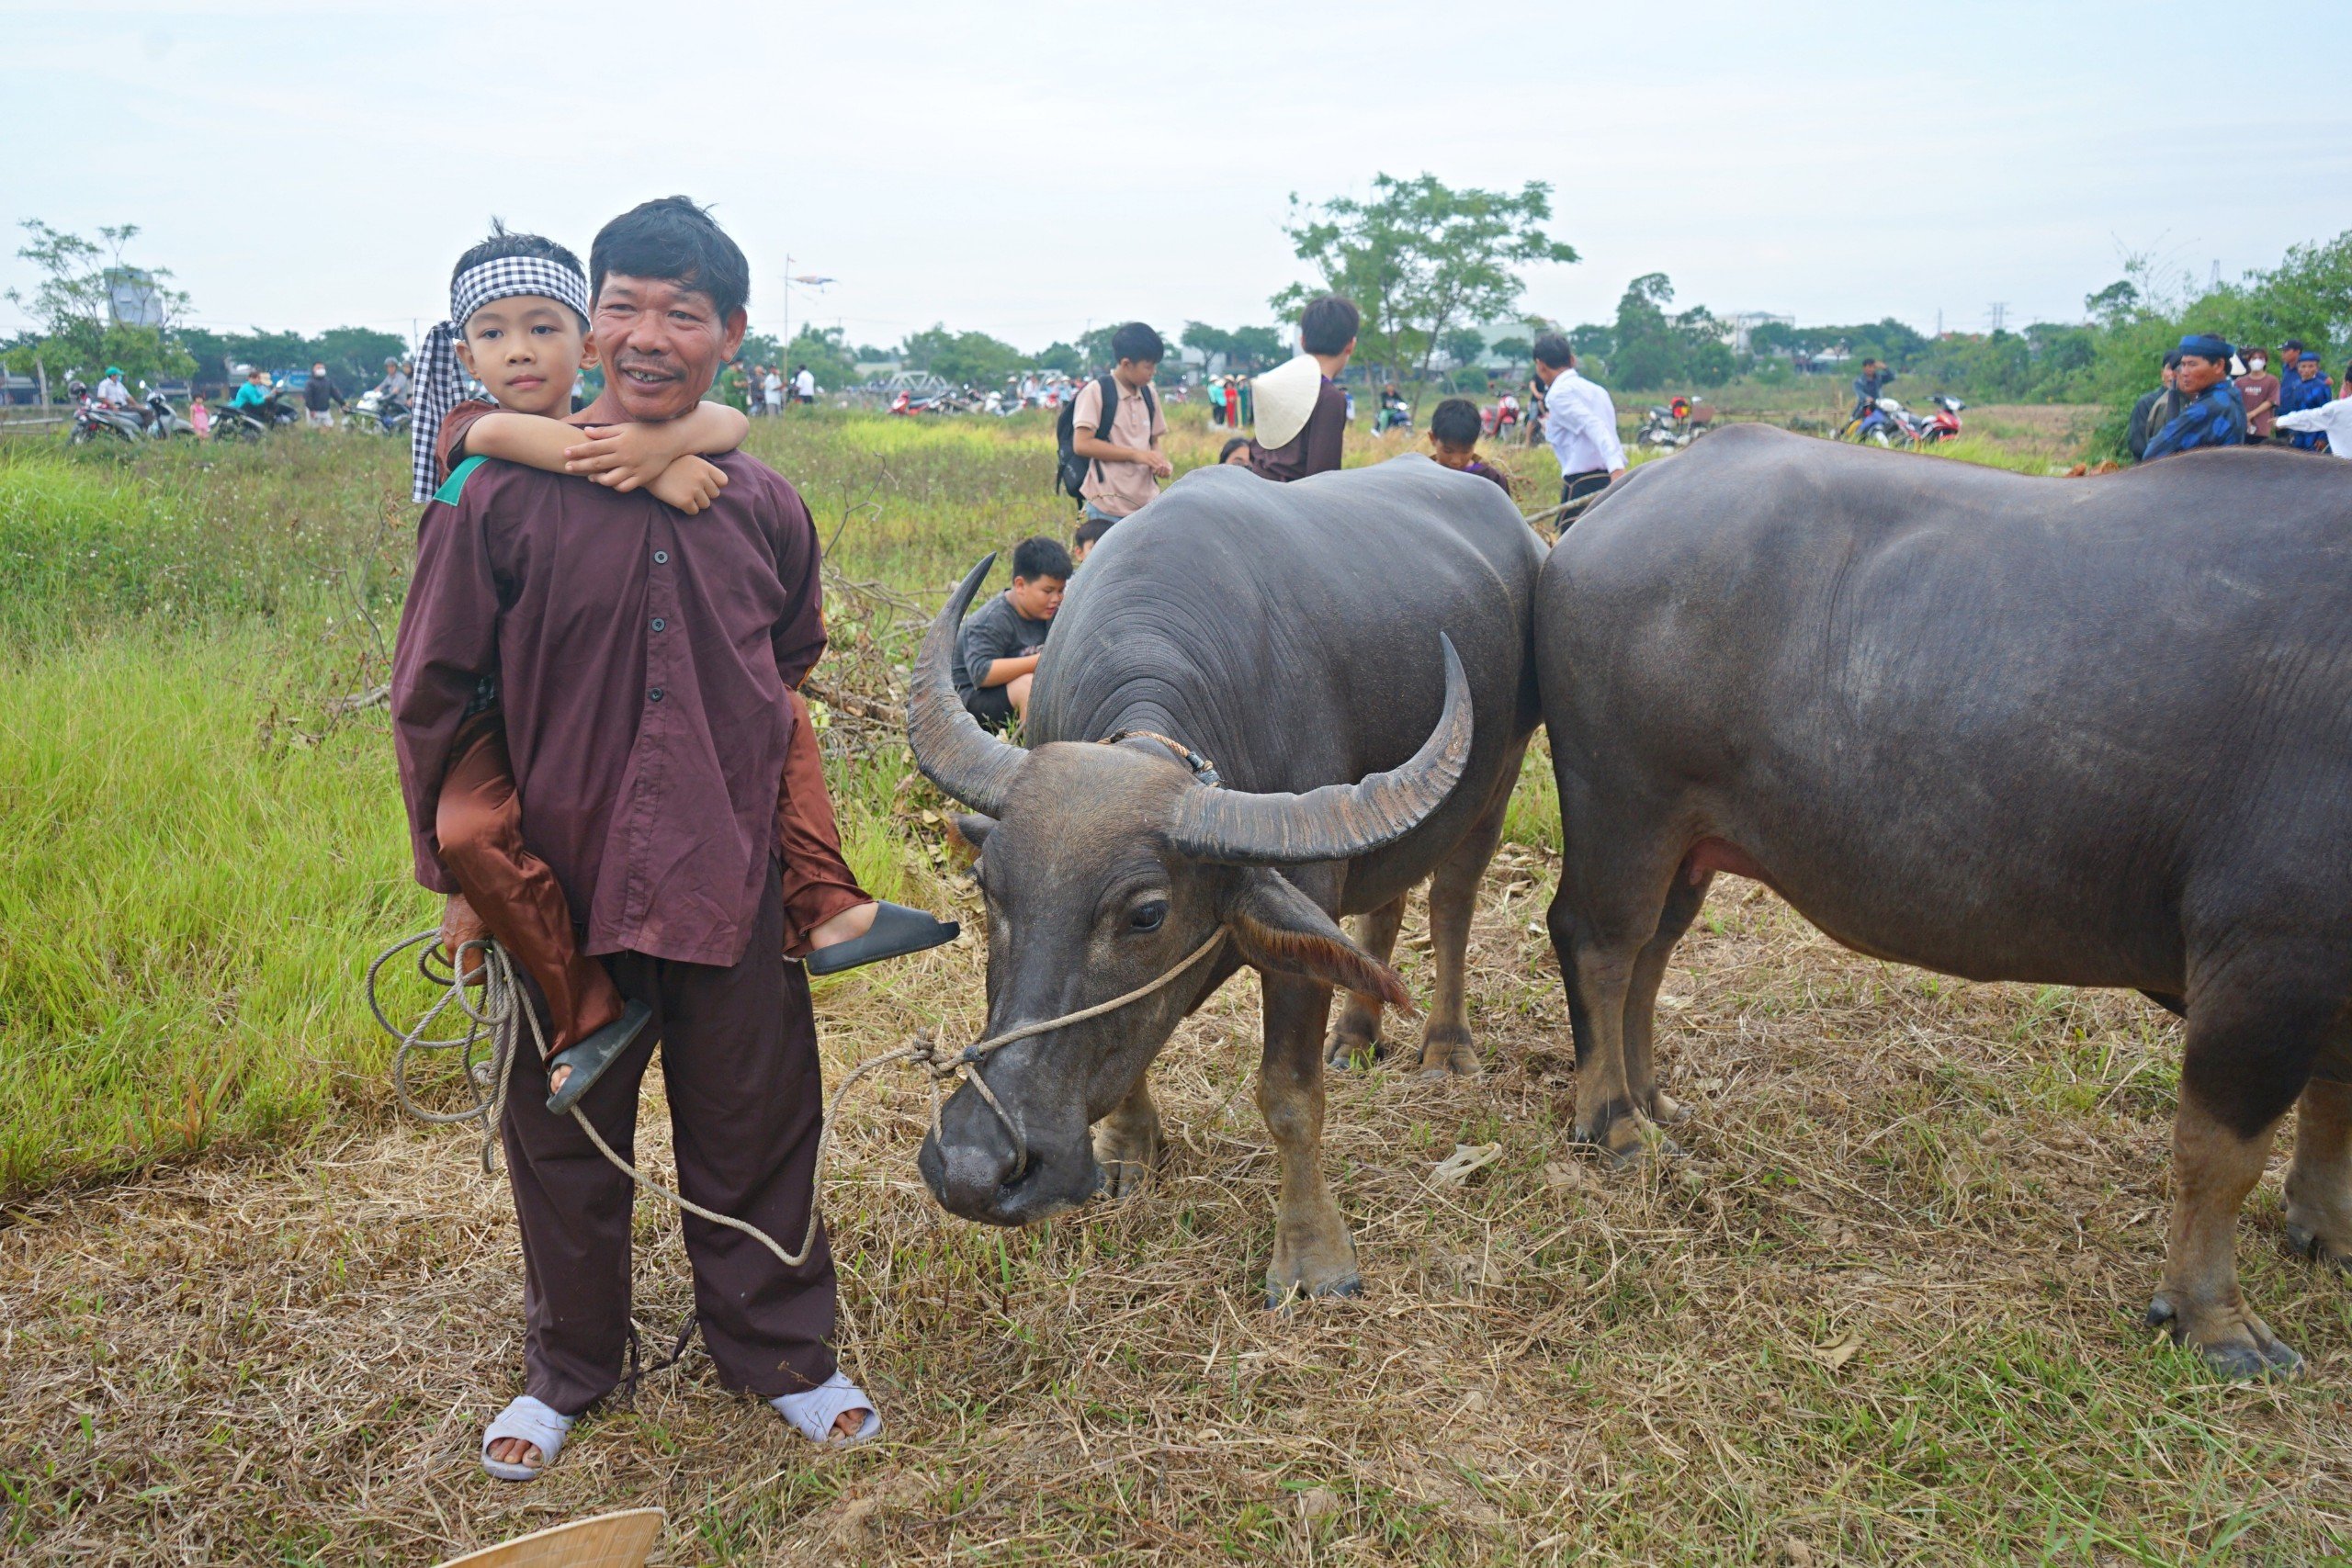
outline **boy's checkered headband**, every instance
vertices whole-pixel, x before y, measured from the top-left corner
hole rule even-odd
[[[412,439],[413,500],[429,501],[436,487],[435,446],[443,421],[463,396],[465,378],[454,348],[470,315],[492,299],[529,294],[554,299],[576,310],[584,321],[592,314],[586,282],[576,270],[547,258],[519,255],[495,258],[459,274],[452,282],[449,318],[432,328],[420,349],[414,382]]]

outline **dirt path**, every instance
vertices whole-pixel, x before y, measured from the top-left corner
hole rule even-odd
[[[1176,1151],[1151,1193],[1022,1235],[944,1219],[912,1176],[925,1100],[912,1081],[854,1106],[830,1213],[845,1273],[849,1358],[888,1405],[889,1442],[818,1458],[758,1404],[724,1394],[699,1355],[582,1427],[557,1470],[532,1488],[488,1483],[473,1462],[480,1422],[516,1389],[520,1292],[511,1216],[462,1137],[391,1127],[277,1159],[229,1161],[37,1206],[0,1234],[0,1465],[7,1560],[30,1562],[420,1562],[593,1510],[655,1502],[672,1512],[660,1562],[882,1561],[1546,1560],[1581,1549],[1648,1561],[2061,1557],[2316,1556],[2352,1525],[2352,1318],[2344,1287],[2279,1256],[2275,1171],[2242,1242],[2249,1293],[2313,1368],[2295,1389],[2220,1389],[2134,1325],[2155,1277],[2176,1045],[2172,1026],[2135,998],[1947,983],[1838,952],[1758,889],[1728,883],[1668,980],[1661,1059],[1700,1113],[1679,1135],[1689,1156],[1617,1178],[1560,1154],[1572,1072],[1555,971],[1531,921],[1551,874],[1521,859],[1479,919],[1476,1018],[1492,1069],[1483,1082],[1431,1088],[1385,1073],[1344,1078],[1332,1095],[1330,1170],[1363,1250],[1367,1295],[1274,1316],[1258,1308],[1273,1171],[1248,1091],[1256,987],[1238,981],[1180,1036],[1158,1073]],[[833,990],[822,1010],[835,1071],[922,1021],[915,997],[978,995],[977,953]],[[689,1296],[670,1214],[640,1206],[639,1316],[651,1349],[682,1322]],[[1501,1159],[1458,1190],[1428,1179],[1456,1143],[1501,1143]],[[1418,992],[1427,983],[1418,909],[1405,960]]]

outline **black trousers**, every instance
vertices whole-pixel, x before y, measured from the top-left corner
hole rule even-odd
[[[613,1149],[633,1161],[639,1086],[658,1041],[662,1055],[681,1192],[696,1203],[759,1227],[788,1249],[797,1249],[808,1218],[823,1101],[815,1029],[804,972],[783,962],[784,918],[779,877],[772,867],[745,957],[733,966],[696,965],[627,953],[602,959],[623,998],[645,1000],[654,1011],[650,1026],[582,1099],[581,1109]],[[548,1113],[545,1067],[527,1048],[517,1055],[503,1134],[526,1259],[526,1391],[563,1414],[577,1414],[611,1391],[622,1377],[630,1312],[632,1182],[603,1158],[573,1120]],[[832,1375],[837,1282],[823,1232],[802,1267],[787,1270],[759,1243],[729,1228],[684,1215],[684,1239],[695,1278],[697,1323],[725,1384],[768,1397],[808,1390]]]

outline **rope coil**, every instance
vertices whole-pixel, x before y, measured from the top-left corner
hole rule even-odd
[[[480,938],[461,944],[453,962],[442,953],[438,929],[418,932],[386,948],[369,964],[365,981],[368,1006],[378,1022],[397,1043],[390,1075],[400,1109],[424,1122],[442,1126],[479,1121],[483,1131],[480,1159],[485,1175],[495,1172],[495,1151],[523,1023],[527,1021],[533,1043],[544,1059],[546,1040],[537,1011],[526,1003],[510,955],[496,942]],[[1227,935],[1221,926],[1182,960],[1154,980],[1112,999],[1060,1017],[1027,1024],[956,1050],[940,1047],[934,1031],[920,1031],[905,1046],[862,1062],[845,1077],[827,1101],[812,1174],[808,1224],[797,1255],[754,1225],[698,1205],[648,1177],[612,1149],[577,1104],[569,1112],[601,1155],[636,1184],[703,1220],[741,1232],[762,1244],[787,1269],[798,1269],[812,1253],[820,1220],[822,1186],[840,1106],[852,1088],[884,1066],[906,1061],[924,1068],[932,1085],[932,1134],[938,1137],[944,1100],[939,1085],[959,1076],[974,1087],[1005,1128],[1016,1152],[1015,1179],[1028,1168],[1025,1134],[983,1078],[978,1069],[988,1056],[1012,1043],[1122,1010],[1171,985],[1219,948]],[[454,1111],[430,1111],[416,1100],[407,1078],[410,1059],[419,1052],[458,1052],[463,1073],[478,1098]],[[379,975],[390,961],[414,947],[419,976],[445,992],[405,1031],[385,1012],[379,992]],[[431,1034],[454,1005],[467,1021],[463,1034]],[[479,960],[481,1003],[469,997],[469,959]]]

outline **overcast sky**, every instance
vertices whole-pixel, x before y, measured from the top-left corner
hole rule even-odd
[[[585,249],[600,221],[644,197],[681,191],[710,204],[752,259],[754,325],[782,325],[786,269],[837,277],[825,290],[793,289],[788,309],[879,344],[939,320],[1033,348],[1111,320],[1265,321],[1267,297],[1301,274],[1282,231],[1289,199],[1362,192],[1376,171],[1497,187],[1545,180],[1578,264],[1532,272],[1525,305],[1570,322],[1607,319],[1631,276],[1666,271],[1683,304],[1793,312],[1803,323],[1898,318],[1974,329],[2001,300],[2011,322],[2080,319],[2082,296],[2119,276],[2124,252],[2153,252],[2201,276],[2273,264],[2286,245],[2352,228],[2352,6],[2225,8],[2165,0],[1902,4],[1449,5],[1436,0],[1259,0],[1248,5],[880,3],[508,5],[502,0],[123,5],[0,0],[0,218],[141,225],[132,259],[173,267],[202,325],[408,330],[442,313],[449,263],[496,215]],[[0,282],[24,288],[31,269],[8,254]],[[0,331],[25,319],[0,300]]]

